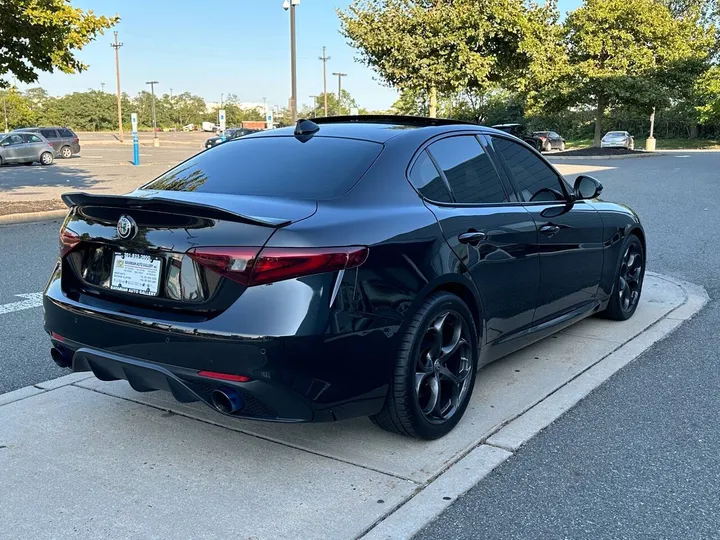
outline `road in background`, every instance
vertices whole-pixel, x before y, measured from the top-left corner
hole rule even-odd
[[[444,539],[637,539],[699,539],[720,538],[720,431],[717,427],[720,410],[720,331],[720,251],[717,240],[720,235],[720,152],[673,153],[659,157],[611,161],[591,161],[599,169],[592,173],[606,186],[602,197],[627,204],[640,213],[648,236],[648,269],[704,285],[712,299],[704,310],[663,342],[658,343],[535,438],[417,535],[417,540]],[[579,168],[591,163],[577,161]]]

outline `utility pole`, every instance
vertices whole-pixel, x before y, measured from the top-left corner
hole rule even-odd
[[[320,96],[315,95],[311,95],[309,96],[312,100],[313,117],[316,117],[317,115],[317,98]]]
[[[290,11],[290,30],[291,52],[291,94],[290,105],[293,124],[297,121],[297,78],[296,55],[296,20],[295,11],[296,7],[300,2],[300,0],[284,0],[283,5],[283,9]]]
[[[118,43],[118,32],[114,31],[114,41],[111,45],[115,50],[116,69],[117,89],[117,103],[119,135],[120,142],[124,142],[123,127],[122,122],[121,99],[120,73],[119,66],[119,48],[123,46],[123,43]]]
[[[328,105],[327,92],[326,69],[326,64],[330,57],[326,56],[326,48],[327,47],[323,46],[323,55],[319,58],[323,63],[323,84],[324,106],[324,114],[327,118],[328,114]]]
[[[334,72],[333,75],[338,77],[338,96],[337,100],[338,104],[338,116],[342,115],[341,96],[342,85],[341,83],[342,77],[347,76],[347,74],[345,73],[338,72]]]
[[[153,142],[155,147],[159,146],[159,142],[157,132],[156,118],[155,107],[155,102],[154,85],[159,84],[159,81],[150,81],[145,83],[151,85],[152,105],[153,134],[154,132]]]
[[[105,85],[105,83],[103,82],[99,83],[101,84],[101,92],[104,93],[105,93],[104,89]]]

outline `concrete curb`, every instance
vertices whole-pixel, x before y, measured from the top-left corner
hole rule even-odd
[[[710,299],[704,287],[651,272],[646,273],[681,287],[685,293],[685,301],[632,339],[598,361],[520,415],[500,426],[475,448],[423,487],[418,488],[416,495],[400,506],[361,536],[358,540],[385,540],[410,539],[436,518],[456,499],[468,491],[502,463],[513,455],[532,438],[559,418],[616,373],[701,310]]]
[[[543,155],[549,160],[616,160],[642,158],[655,157],[663,154],[656,152],[649,152],[635,155],[599,156],[570,156],[547,154]]]
[[[68,212],[67,208],[62,210],[45,211],[11,214],[0,217],[0,226],[14,224],[38,222],[51,220],[64,219]]]

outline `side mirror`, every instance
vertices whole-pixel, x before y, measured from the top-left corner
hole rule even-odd
[[[592,199],[597,197],[601,194],[603,187],[599,181],[593,177],[585,175],[579,175],[576,179],[574,185],[574,194],[576,199]]]

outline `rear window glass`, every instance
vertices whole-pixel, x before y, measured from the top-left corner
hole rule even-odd
[[[49,139],[53,138],[57,138],[57,134],[55,130],[45,129],[40,130],[40,132],[44,137]]]
[[[143,187],[145,189],[218,193],[261,196],[272,196],[305,199],[328,199],[340,196],[352,188],[375,160],[383,148],[381,144],[362,140],[316,137],[303,142],[294,137],[263,137],[259,138],[239,138],[205,151],[182,163]]]
[[[60,129],[58,131],[61,137],[74,137],[74,133],[71,131],[67,129]]]

